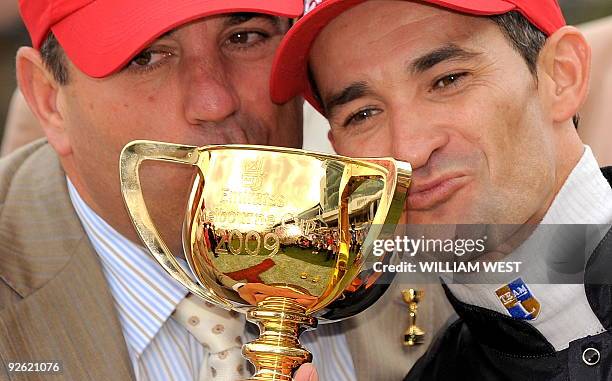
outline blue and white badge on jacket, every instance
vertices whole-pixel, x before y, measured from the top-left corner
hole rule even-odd
[[[537,318],[540,312],[541,308],[540,302],[536,299],[522,278],[518,278],[510,283],[504,285],[496,290],[497,297],[513,318],[521,320],[533,320]]]

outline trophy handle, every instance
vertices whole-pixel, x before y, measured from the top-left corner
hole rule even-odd
[[[167,143],[144,141],[133,141],[122,149],[120,160],[120,169],[121,189],[126,207],[139,236],[154,258],[170,276],[179,282],[191,292],[204,300],[228,309],[232,309],[232,305],[192,280],[185,270],[180,266],[175,257],[161,237],[151,218],[145,203],[140,182],[139,169],[142,162],[146,160],[162,161],[193,166],[197,167],[201,160],[207,160],[197,147]]]
[[[348,266],[350,237],[347,233],[349,226],[349,197],[362,182],[368,179],[381,177],[381,169],[375,169],[367,166],[350,164],[345,167],[340,181],[339,192],[338,218],[339,236],[339,247],[338,258],[328,286],[323,292],[319,302],[309,308],[308,312],[319,310],[333,302],[338,294],[345,290],[351,281],[362,269],[361,259],[355,259],[360,262],[358,266]],[[384,191],[380,200],[381,208],[389,210],[397,209],[400,214],[406,198],[411,179],[412,171],[410,164],[389,158],[374,159],[357,159],[382,167],[386,173]],[[376,226],[370,227],[389,234],[389,221],[400,217],[377,213],[377,217],[372,222]],[[395,228],[395,223],[391,225]]]

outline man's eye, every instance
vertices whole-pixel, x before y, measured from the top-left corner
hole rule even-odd
[[[373,117],[381,113],[382,111],[378,109],[369,108],[360,110],[348,117],[343,126],[347,127],[351,125],[355,125],[360,124]]]
[[[147,50],[142,52],[132,59],[129,66],[136,68],[142,68],[155,66],[155,65],[160,63],[163,59],[172,55],[171,53],[167,52],[160,52],[151,50]]]
[[[459,81],[461,81],[466,75],[467,77],[467,73],[455,73],[443,77],[437,80],[434,84],[434,90],[444,89],[453,86],[457,85]]]
[[[235,45],[243,45],[247,46],[254,45],[263,41],[269,37],[265,33],[252,31],[242,31],[233,34],[229,37],[227,43]]]

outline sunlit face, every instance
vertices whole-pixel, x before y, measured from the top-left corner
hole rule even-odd
[[[372,157],[390,156],[410,162],[415,170],[405,216],[409,223],[507,223],[519,224],[531,221],[547,209],[556,192],[553,122],[543,112],[536,80],[523,59],[513,48],[496,24],[485,18],[472,17],[413,2],[384,0],[366,2],[342,14],[326,27],[316,41],[311,52],[310,65],[331,125],[330,139],[338,153],[351,156]]]
[[[59,94],[66,132],[69,136],[72,154],[62,159],[68,175],[88,204],[112,225],[130,237],[135,238],[121,198],[118,170],[119,154],[125,144],[136,139],[150,139],[198,146],[234,143],[300,147],[302,142],[301,103],[297,100],[282,106],[274,105],[269,99],[269,75],[275,50],[288,27],[288,20],[262,15],[237,14],[211,17],[185,25],[160,38],[136,57],[120,72],[105,79],[92,79],[71,66],[69,84],[61,89]],[[173,248],[179,248],[181,225],[192,169],[156,163],[146,165],[141,172],[146,199],[152,215]]]

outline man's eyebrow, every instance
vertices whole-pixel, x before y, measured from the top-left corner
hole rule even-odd
[[[260,18],[265,19],[272,23],[275,26],[280,28],[281,24],[280,23],[280,18],[275,16],[265,14],[257,13],[235,13],[230,15],[225,19],[224,23],[224,27],[229,27],[239,25],[248,21],[254,18]]]
[[[424,55],[413,60],[409,65],[409,70],[414,74],[419,74],[428,70],[442,62],[450,60],[467,60],[482,55],[480,53],[469,51],[451,43],[449,44],[434,50]]]
[[[333,113],[333,109],[337,107],[348,103],[354,100],[362,97],[371,93],[370,88],[367,83],[363,82],[355,82],[346,87],[340,91],[331,95],[325,99],[324,105],[326,114],[329,116]]]

